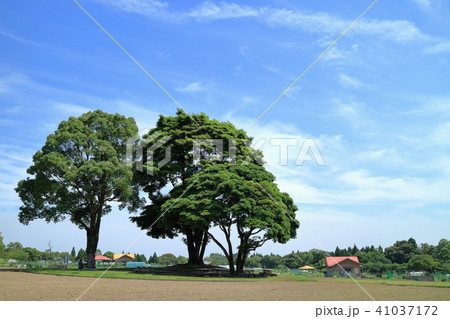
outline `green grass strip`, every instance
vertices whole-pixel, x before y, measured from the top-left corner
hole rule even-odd
[[[128,279],[164,280],[183,280],[187,281],[191,280],[200,281],[245,281],[253,282],[256,281],[301,281],[316,282],[319,280],[311,279],[306,277],[291,275],[281,275],[276,277],[244,278],[216,277],[197,277],[185,276],[167,275],[147,274],[137,273],[126,271],[108,271],[101,277],[105,278]],[[104,272],[101,270],[80,270],[27,270],[27,272],[41,274],[47,274],[68,276],[89,277],[98,277]]]

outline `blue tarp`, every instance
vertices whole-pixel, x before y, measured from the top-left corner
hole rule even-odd
[[[143,262],[127,262],[126,265],[126,267],[133,268],[141,267],[145,266],[145,263]]]

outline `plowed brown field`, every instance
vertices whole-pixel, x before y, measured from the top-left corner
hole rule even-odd
[[[267,300],[282,301],[294,300],[305,301],[329,301],[370,300],[367,294],[354,283],[340,283],[331,281],[307,282],[288,282],[284,281],[268,282],[261,281],[255,282],[235,282],[151,280],[117,279],[103,278],[99,280],[85,293],[86,289],[94,282],[94,278],[73,277],[14,272],[0,272],[0,301],[33,301],[46,300],[55,301],[59,300],[72,301],[77,299],[82,295],[80,300],[139,301],[165,300],[174,301],[195,301],[208,300],[219,301],[226,300],[263,301]],[[450,301],[450,288],[417,287],[409,286],[393,286],[374,284],[362,284],[363,288],[378,301],[395,300],[411,301],[418,300],[430,300],[434,301],[443,300]]]

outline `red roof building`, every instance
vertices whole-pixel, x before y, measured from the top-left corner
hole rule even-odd
[[[332,277],[335,275],[342,277],[354,276],[358,277],[361,276],[361,265],[357,256],[340,256],[338,257],[326,257],[326,262],[325,266],[327,267],[327,277]]]
[[[95,255],[95,260],[98,261],[111,261],[113,260],[109,258],[102,255],[97,255],[96,257]]]

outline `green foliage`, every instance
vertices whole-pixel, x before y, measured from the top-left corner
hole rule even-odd
[[[144,256],[146,255],[140,254],[135,254],[135,261],[138,262],[142,262],[146,263],[147,261],[146,257]]]
[[[431,245],[426,243],[422,243],[419,248],[418,250],[418,254],[423,255],[431,255],[434,259],[436,256],[436,246]]]
[[[86,251],[82,249],[80,249],[77,254],[76,259],[77,260],[81,260],[79,259],[85,260],[87,256],[86,255]]]
[[[245,267],[254,268],[262,268],[261,259],[262,261],[262,255],[255,254],[248,257],[245,262]]]
[[[443,263],[450,263],[450,241],[445,239],[441,239],[436,247],[436,258]]]
[[[149,258],[148,263],[151,264],[158,264],[159,262],[159,258],[156,253],[155,251],[154,254]]]
[[[6,249],[22,249],[23,247],[21,243],[17,242],[10,242],[6,247]]]
[[[282,263],[282,257],[278,255],[272,254],[268,255],[266,255],[261,258],[261,262],[262,268],[273,269],[275,269],[279,267]]]
[[[75,247],[73,247],[70,254],[70,257],[72,261],[75,261],[76,257],[76,254]]]
[[[416,242],[412,237],[408,241],[404,240],[398,241],[392,246],[385,248],[385,256],[393,263],[397,263],[402,264],[407,263],[412,257],[418,253],[418,247]]]
[[[294,253],[292,253],[287,255],[282,258],[282,264],[288,268],[291,269],[297,269],[303,265],[303,261],[298,254]]]
[[[1,235],[2,233],[0,232],[0,257],[4,255],[3,254],[5,249],[5,244],[3,242],[3,237]]]
[[[7,248],[5,251],[5,257],[8,259],[12,259],[24,261],[28,260],[28,255],[22,248],[16,249],[18,248]]]
[[[186,257],[179,255],[177,258],[177,259],[176,263],[179,264],[185,264],[189,261],[188,260]]]
[[[322,268],[324,264],[325,260],[325,257],[328,256],[327,252],[317,249],[312,249],[307,252],[302,252],[298,253],[299,255],[303,260],[303,264],[302,266],[308,265],[313,266],[318,269]]]
[[[139,203],[138,192],[132,185],[132,171],[126,164],[126,142],[138,132],[134,119],[117,114],[109,114],[98,110],[84,114],[78,118],[71,117],[66,121],[62,121],[54,133],[49,135],[44,146],[33,157],[33,164],[27,171],[32,177],[19,181],[16,191],[23,202],[19,214],[19,221],[26,225],[36,219],[43,219],[49,222],[59,222],[67,218],[81,229],[87,231],[88,267],[95,267],[94,255],[97,247],[99,230],[101,217],[111,212],[110,202],[115,201],[121,203],[120,208],[127,206],[131,210],[137,209]]]
[[[223,254],[217,253],[212,253],[207,257],[204,259],[214,264],[215,265],[226,265],[228,264],[228,260],[227,259]]]
[[[360,251],[355,254],[359,259],[359,260],[362,264],[371,263],[387,264],[391,264],[391,260],[387,259],[383,252],[381,252],[378,250],[373,250],[375,251],[364,252]]]
[[[108,251],[102,255],[111,259],[113,259],[114,255],[114,253],[110,251]]]
[[[26,247],[22,249],[27,255],[28,256],[27,260],[30,261],[38,261],[42,260],[42,252],[41,252],[34,248]]]
[[[432,256],[428,255],[416,255],[410,259],[408,263],[408,268],[411,270],[421,271],[425,271],[431,273],[438,267],[438,263],[434,260]]]
[[[185,194],[183,198],[177,198],[167,201],[161,209],[173,209],[179,212],[179,221],[191,227],[201,227],[207,230],[213,226],[218,226],[225,236],[226,242],[221,244],[212,233],[208,232],[208,236],[221,248],[228,260],[230,271],[234,273],[234,262],[230,257],[233,253],[231,242],[231,228],[236,227],[239,243],[237,249],[236,272],[242,271],[248,254],[261,246],[270,239],[274,242],[285,243],[290,239],[295,237],[299,224],[295,219],[295,212],[297,208],[288,194],[280,192],[274,181],[275,177],[261,166],[252,163],[246,164],[239,162],[235,165],[225,164],[215,164],[199,172],[189,180],[193,185]]]
[[[195,175],[215,163],[227,163],[232,160],[229,148],[236,154],[236,158],[242,161],[248,158],[250,162],[257,162],[261,160],[262,156],[260,152],[246,147],[251,140],[243,130],[236,129],[231,123],[212,120],[203,113],[190,115],[179,109],[175,117],[166,117],[161,115],[155,127],[145,137],[145,145],[144,152],[164,138],[170,138],[162,147],[157,148],[152,154],[152,162],[143,163],[144,172],[137,174],[137,179],[152,202],[146,207],[140,216],[131,217],[132,221],[136,223],[141,229],[148,229],[148,235],[154,238],[173,238],[181,234],[185,235],[185,242],[188,248],[189,258],[189,263],[202,263],[203,255],[208,240],[207,233],[211,221],[198,215],[198,210],[194,209],[191,203],[183,197],[178,205],[173,207],[167,202],[176,199],[193,185]],[[200,152],[202,158],[194,164],[193,142],[197,139],[218,139],[223,140],[223,158],[212,158],[217,155],[214,146],[203,145]],[[171,160],[162,167],[157,166],[166,156],[166,151],[169,146],[171,150]],[[236,145],[229,144],[229,139],[236,139]],[[167,194],[163,194],[162,189],[173,189]],[[157,219],[158,223],[154,224]],[[207,214],[205,210],[201,210]]]
[[[170,253],[168,253],[161,255],[159,258],[159,263],[166,266],[173,265],[177,264],[177,257],[174,255]]]
[[[446,262],[448,263],[444,263],[440,265],[440,270],[441,272],[446,274],[450,274],[450,262]]]
[[[388,264],[386,263],[374,261],[370,261],[364,264],[364,266],[363,271],[364,269],[364,273],[368,273],[377,274],[385,272],[388,270],[392,270],[392,264],[390,264],[390,260]]]

